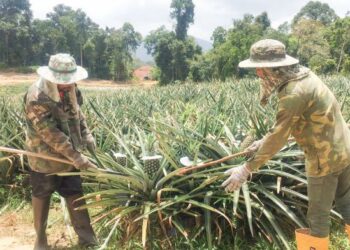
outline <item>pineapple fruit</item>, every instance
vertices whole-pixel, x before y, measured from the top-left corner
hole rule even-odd
[[[156,174],[160,167],[160,164],[162,157],[161,155],[155,155],[153,156],[146,156],[142,158],[143,162],[144,172],[151,178]]]
[[[249,146],[253,144],[256,139],[254,132],[255,131],[250,131],[246,137],[244,139],[240,145],[240,150],[243,151],[249,147]],[[254,152],[253,152],[246,154],[246,158],[249,158],[253,156],[254,154]]]
[[[113,155],[115,159],[116,162],[120,165],[124,167],[128,166],[127,165],[127,156],[125,154],[119,153],[114,153]]]

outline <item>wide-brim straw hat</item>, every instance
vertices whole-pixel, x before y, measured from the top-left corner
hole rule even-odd
[[[257,42],[252,45],[250,51],[250,58],[239,63],[239,68],[270,68],[288,66],[298,64],[299,60],[288,55],[286,53],[284,44],[279,41],[271,39],[265,39]]]
[[[88,78],[88,73],[83,67],[77,66],[74,58],[68,54],[62,54],[51,55],[48,66],[42,66],[37,69],[37,73],[43,78],[53,83],[58,84],[72,84],[76,82]]]

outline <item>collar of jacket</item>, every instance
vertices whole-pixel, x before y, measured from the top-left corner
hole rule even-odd
[[[277,90],[279,93],[289,82],[294,81],[300,80],[305,78],[309,75],[311,71],[310,69],[303,66],[300,66],[300,70],[299,71],[296,75],[296,76],[283,82],[280,82],[282,83],[278,85]]]

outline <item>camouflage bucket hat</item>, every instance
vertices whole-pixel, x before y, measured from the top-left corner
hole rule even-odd
[[[239,63],[239,68],[269,68],[287,66],[298,64],[300,61],[286,54],[285,48],[284,44],[276,40],[270,39],[265,39],[257,42],[252,45],[250,51],[250,58]]]
[[[53,83],[58,84],[72,84],[80,80],[87,79],[88,75],[87,71],[83,68],[79,66],[77,66],[74,58],[68,54],[57,54],[51,56],[49,62],[48,66],[38,67],[37,73],[43,78]]]

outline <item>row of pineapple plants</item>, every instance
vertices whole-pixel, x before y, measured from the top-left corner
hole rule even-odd
[[[94,217],[94,221],[104,241],[103,247],[116,244],[113,239],[119,239],[119,243],[132,239],[140,242],[140,247],[149,248],[178,248],[194,246],[204,238],[206,247],[210,249],[236,245],[239,237],[250,241],[261,237],[279,249],[292,248],[290,241],[294,228],[306,226],[305,212],[307,208],[306,179],[303,169],[303,155],[292,141],[237,192],[231,194],[224,191],[220,186],[225,177],[224,171],[244,162],[245,158],[237,158],[221,164],[181,174],[181,169],[187,164],[205,162],[218,159],[230,154],[243,150],[242,142],[248,135],[257,139],[263,136],[273,124],[277,100],[272,100],[265,110],[258,103],[258,82],[249,78],[238,81],[234,80],[224,83],[211,83],[196,85],[188,84],[143,90],[84,91],[86,100],[83,108],[98,145],[97,156],[90,156],[102,170],[83,173],[85,184],[89,192],[86,196],[88,203],[86,207],[95,208],[99,211]],[[0,139],[2,145],[23,149],[23,121],[19,96],[16,104],[10,104],[4,99],[0,117],[8,125],[2,128]],[[349,89],[347,78],[331,77],[325,79],[340,100],[345,116],[350,118],[347,94]],[[340,215],[333,211],[331,216],[338,221]],[[181,246],[176,245],[179,240],[185,245]]]

